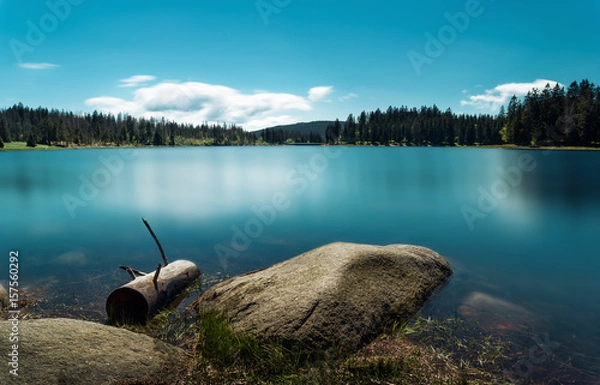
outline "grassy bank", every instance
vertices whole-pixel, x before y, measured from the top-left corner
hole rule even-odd
[[[4,143],[4,148],[0,148],[0,151],[12,151],[35,150],[58,150],[65,149],[65,147],[53,146],[43,145],[39,144],[34,147],[28,147],[25,142],[11,142],[7,143]]]
[[[507,149],[530,150],[541,150],[546,151],[550,150],[567,151],[600,151],[600,147],[588,147],[566,146],[526,146],[510,145],[506,144],[504,145],[490,145],[474,146],[471,148],[498,148]]]
[[[477,325],[476,321],[464,319],[456,314],[452,317],[418,317],[406,323],[391,325],[380,337],[358,352],[346,355],[335,349],[324,351],[308,350],[258,338],[233,331],[225,319],[214,314],[199,315],[187,309],[184,301],[180,306],[160,313],[143,326],[120,325],[129,330],[148,335],[184,349],[188,358],[177,366],[164,369],[177,374],[179,385],[192,384],[249,384],[422,384],[427,385],[502,384],[521,384],[540,385],[553,384],[556,378],[564,379],[566,383],[579,383],[592,384],[596,374],[592,368],[573,363],[571,354],[564,349],[546,349],[543,338],[534,330],[520,328],[498,332],[489,332]],[[104,297],[85,297],[90,306],[98,303],[98,309],[91,309],[78,303],[74,305],[62,304],[62,297],[49,296],[43,292],[25,290],[20,292],[19,305],[21,319],[62,317],[105,322]],[[121,385],[166,385],[160,378],[115,382]],[[197,286],[190,287],[186,293],[196,298],[204,285],[199,282]],[[0,309],[0,318],[7,319],[9,309]],[[223,278],[217,277],[206,282],[206,287],[218,282]],[[41,302],[52,302],[52,307],[39,306]],[[72,296],[70,288],[64,295]],[[93,290],[100,293],[98,286]]]
[[[343,354],[335,349],[312,351],[271,341],[265,341],[246,334],[234,332],[224,318],[214,314],[197,315],[190,313],[162,313],[144,326],[125,326],[130,330],[141,332],[177,345],[190,352],[190,358],[181,369],[180,384],[408,384],[462,385],[467,384],[512,384],[503,375],[504,345],[502,341],[486,337],[468,339],[462,334],[465,324],[455,319],[441,321],[419,318],[402,325],[396,325],[371,344],[354,354]],[[161,379],[147,379],[140,381],[124,381],[119,385],[162,385]]]

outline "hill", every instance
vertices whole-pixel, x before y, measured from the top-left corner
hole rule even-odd
[[[279,129],[290,132],[298,132],[304,134],[317,133],[323,137],[324,137],[327,125],[335,123],[333,121],[314,121],[310,122],[304,122],[286,125],[282,125],[265,128],[254,132],[256,135],[260,135],[264,131],[268,129],[271,130],[279,130]]]

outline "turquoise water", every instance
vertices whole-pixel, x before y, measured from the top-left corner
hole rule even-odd
[[[260,147],[10,152],[0,154],[0,243],[5,262],[0,264],[0,279],[7,284],[9,250],[20,251],[20,286],[33,288],[44,287],[48,291],[47,312],[60,315],[60,305],[68,299],[81,308],[97,307],[113,288],[127,282],[127,274],[117,268],[120,263],[151,272],[161,260],[157,248],[140,219],[145,216],[162,242],[170,259],[191,259],[207,274],[233,275],[280,261],[335,240],[374,244],[411,243],[432,248],[450,260],[455,273],[447,287],[427,304],[424,312],[461,315],[478,321],[489,331],[530,331],[552,341],[557,351],[579,357],[579,365],[597,379],[600,372],[600,290],[598,241],[600,234],[600,152],[568,151],[553,152],[493,149],[379,148],[309,147]],[[86,290],[94,293],[93,300],[86,300]]]

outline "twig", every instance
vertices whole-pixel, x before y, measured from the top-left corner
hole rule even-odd
[[[137,275],[140,276],[144,276],[149,274],[146,273],[132,268],[131,270]]]
[[[168,266],[168,261],[166,255],[162,246],[160,242],[151,228],[148,222],[143,218],[141,219],[149,231],[151,235],[155,241],[160,251],[162,258],[164,262],[164,266]]]
[[[158,264],[158,266],[154,275],[153,279],[153,283],[156,285],[162,266],[161,264]]]
[[[126,271],[131,276],[132,280],[135,280],[136,278],[136,276],[133,270],[129,266],[121,265],[118,267]]]

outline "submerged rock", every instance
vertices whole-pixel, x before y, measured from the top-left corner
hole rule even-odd
[[[505,332],[514,332],[520,330],[525,325],[537,324],[534,314],[522,306],[491,295],[483,292],[473,291],[463,299],[457,309],[458,313],[463,317],[469,320],[476,322],[480,327],[488,332],[498,333]]]
[[[447,261],[437,253],[424,247],[405,245],[376,246],[345,243],[332,243],[267,268],[242,275],[213,286],[194,302],[194,308],[201,312],[217,312],[227,316],[235,330],[254,333],[263,337],[299,343],[309,347],[338,347],[348,349],[355,349],[368,343],[394,321],[401,322],[413,316],[437,287],[441,285],[452,273]]]
[[[184,352],[180,349],[150,337],[125,330],[90,322],[67,319],[40,319],[18,321],[18,340],[10,341],[11,332],[15,330],[11,321],[0,321],[0,349],[6,359],[0,377],[0,384],[84,384],[89,385],[113,383],[117,380],[152,378],[173,379],[184,357]],[[14,360],[11,355],[16,352],[18,359],[18,377],[8,372],[14,367],[5,363]],[[16,350],[12,345],[18,345]]]

